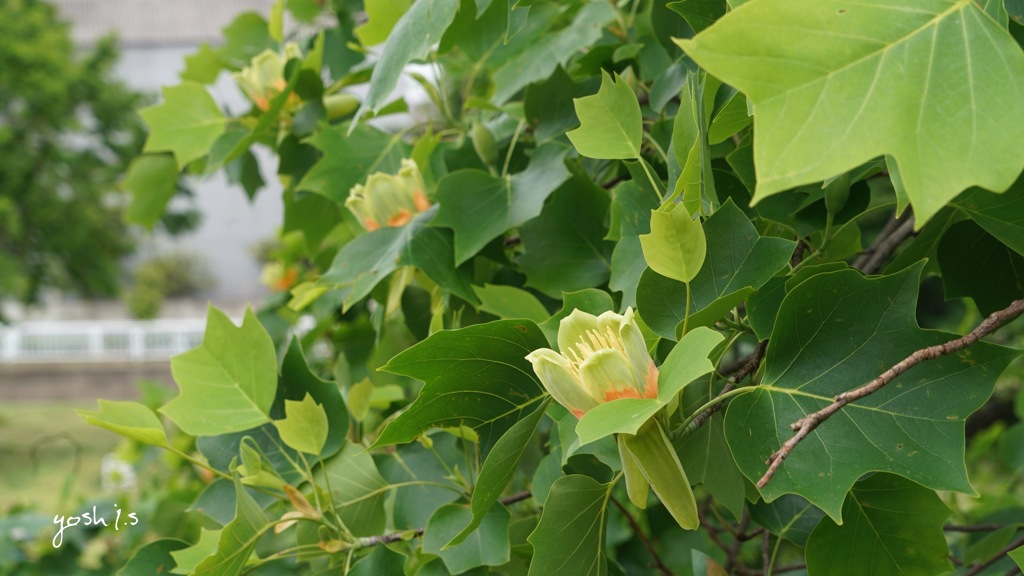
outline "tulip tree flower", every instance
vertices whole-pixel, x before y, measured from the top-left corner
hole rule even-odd
[[[345,204],[358,218],[366,230],[373,231],[383,226],[400,226],[406,224],[415,214],[425,211],[431,205],[425,194],[425,184],[416,162],[403,158],[398,174],[394,175],[378,172],[369,176],[365,185],[358,184],[351,189]]]
[[[301,51],[295,43],[290,43],[285,46],[285,51],[283,55],[271,50],[265,50],[253,58],[249,66],[244,68],[241,72],[233,74],[236,80],[243,91],[253,102],[258,109],[265,112],[269,109],[271,100],[283,91],[287,84],[284,78],[284,69],[288,59],[301,57]],[[291,106],[298,104],[300,100],[297,95],[291,94],[287,104]]]
[[[578,418],[598,404],[621,398],[658,398],[658,371],[646,348],[643,336],[634,318],[634,311],[630,308],[622,315],[608,311],[596,317],[580,310],[575,310],[560,322],[557,341],[561,353],[548,349],[538,349],[527,356],[540,380],[551,396]]]
[[[599,405],[625,399],[658,399],[658,370],[649,354],[632,309],[628,308],[624,314],[606,312],[597,317],[577,309],[560,321],[557,339],[560,352],[545,348],[536,350],[526,356],[547,392],[577,418]],[[681,527],[695,530],[699,523],[694,496],[678,456],[656,416],[652,416],[635,434],[618,434],[617,439],[629,499],[640,508],[646,507],[648,487],[652,488]]]

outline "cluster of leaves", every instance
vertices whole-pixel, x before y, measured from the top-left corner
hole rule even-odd
[[[135,204],[148,219],[160,217],[177,171],[226,172],[252,196],[262,186],[252,146],[272,149],[285,190],[279,291],[239,326],[212,309],[203,346],[171,360],[180,395],[158,411],[198,441],[191,459],[215,478],[191,507],[208,524],[197,541],[158,540],[142,547],[125,572],[431,574],[769,574],[804,570],[807,574],[1003,573],[1020,559],[1022,431],[1013,421],[1013,374],[972,426],[971,458],[965,458],[965,424],[985,404],[1018,350],[978,339],[1022,313],[1024,150],[1014,140],[1024,129],[1024,57],[1020,2],[782,0],[580,1],[396,0],[362,5],[336,1],[321,20],[316,2],[277,1],[268,19],[246,13],[225,29],[226,44],[190,55],[181,85],[165,88],[163,104],[142,111],[151,131],[144,154],[133,165]],[[595,314],[635,308],[649,351],[660,369],[658,398],[613,400],[580,419],[551,401],[525,357],[539,348],[557,348],[559,322],[576,309]],[[664,428],[697,496],[697,531],[684,530],[652,492],[645,507],[620,480],[624,466],[612,434],[629,439],[653,415]],[[374,220],[345,206],[354,186],[359,204],[373,200],[372,174],[409,174],[411,158],[423,186],[402,210]],[[103,402],[87,419],[145,444],[168,445],[161,417],[138,404]],[[435,114],[392,135],[376,127],[373,119],[407,110],[392,93],[406,72],[435,103]],[[223,70],[234,71],[254,105],[244,116],[226,116],[203,87]],[[936,293],[958,302],[925,319],[951,333],[919,327],[919,293]],[[301,20],[331,23],[309,38],[285,38],[284,11]],[[832,401],[898,367],[877,386],[836,408]],[[812,423],[801,443],[777,453],[805,417]],[[967,339],[959,338],[984,316],[1006,308]],[[412,62],[430,62],[432,75],[406,71]],[[397,195],[402,178],[375,177]],[[999,460],[978,456],[998,444]],[[368,84],[359,100],[348,89]]]

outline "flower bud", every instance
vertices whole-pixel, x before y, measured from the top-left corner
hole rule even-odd
[[[398,174],[394,175],[378,172],[369,176],[365,185],[356,185],[351,190],[345,204],[358,218],[366,230],[373,231],[382,226],[400,226],[405,224],[416,214],[430,208],[430,203],[425,194],[425,184],[417,166],[412,160],[403,159]]]
[[[623,315],[608,311],[597,317],[577,309],[561,320],[557,340],[561,353],[545,348],[532,352],[526,357],[549,394],[578,417],[599,404],[622,398],[658,398],[658,371],[646,348],[643,337],[635,320],[633,311],[630,307]]]

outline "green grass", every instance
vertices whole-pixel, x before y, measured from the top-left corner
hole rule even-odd
[[[76,408],[95,409],[94,402],[67,403],[49,403],[10,403],[0,406],[0,516],[5,515],[13,505],[28,505],[43,513],[69,513],[81,500],[101,496],[100,479],[100,461],[102,456],[114,450],[120,439],[113,433],[88,425],[74,412]]]

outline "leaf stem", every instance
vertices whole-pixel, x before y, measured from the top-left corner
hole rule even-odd
[[[666,153],[661,147],[658,143],[648,132],[644,132],[643,135],[645,139],[649,142],[665,163],[668,164],[668,158]]]
[[[657,182],[650,171],[646,163],[638,151],[636,158],[640,164],[647,177],[655,192],[657,194],[661,187]]]
[[[690,313],[691,301],[691,291],[690,282],[686,282],[685,285],[686,291],[686,295],[683,324],[682,335],[686,335],[688,328],[688,322]]]
[[[504,177],[507,175],[511,159],[520,134],[525,125],[525,118],[519,122],[510,142],[509,148],[506,155],[501,172],[501,176]]]
[[[733,397],[750,392],[755,387],[749,386],[744,387],[735,388],[717,396],[708,401],[696,410],[673,431],[672,437],[680,436],[684,438],[697,428],[690,425],[693,424],[702,413],[720,403]]]

